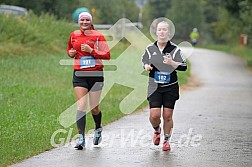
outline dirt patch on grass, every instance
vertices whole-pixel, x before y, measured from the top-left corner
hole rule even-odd
[[[201,80],[194,75],[192,75],[188,78],[188,82],[185,84],[181,86],[180,87],[180,92],[183,93],[183,92],[193,90],[202,86],[203,84],[199,81]]]

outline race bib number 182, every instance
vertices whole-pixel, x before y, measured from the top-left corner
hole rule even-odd
[[[156,71],[154,74],[154,82],[159,83],[163,83],[161,84],[168,83],[170,82],[170,75],[171,74],[167,73]]]

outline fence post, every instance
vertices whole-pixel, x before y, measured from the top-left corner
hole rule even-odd
[[[240,45],[246,45],[247,47],[249,40],[248,39],[248,35],[246,34],[240,34]]]

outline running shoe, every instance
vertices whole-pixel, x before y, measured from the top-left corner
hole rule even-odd
[[[79,134],[79,140],[74,148],[76,148],[78,150],[82,150],[85,146],[85,140],[84,136],[85,135]]]
[[[172,149],[171,148],[169,142],[166,140],[164,140],[163,147],[163,151],[167,151]]]
[[[161,129],[160,127],[159,130],[154,132],[153,141],[154,145],[159,145],[160,141],[160,137]]]
[[[94,135],[93,144],[96,145],[97,145],[101,142],[102,138],[101,134],[103,129],[101,128],[99,128],[94,131]]]

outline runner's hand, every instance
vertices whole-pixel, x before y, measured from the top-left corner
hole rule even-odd
[[[145,64],[144,67],[146,71],[150,71],[154,68],[149,65],[150,64]]]
[[[69,51],[69,56],[73,58],[74,58],[76,54],[76,49],[75,51],[72,47]]]
[[[164,64],[172,65],[173,61],[171,55],[167,55],[163,56],[164,60],[163,61]]]
[[[81,44],[81,51],[90,53],[94,50],[88,45],[86,44]]]

